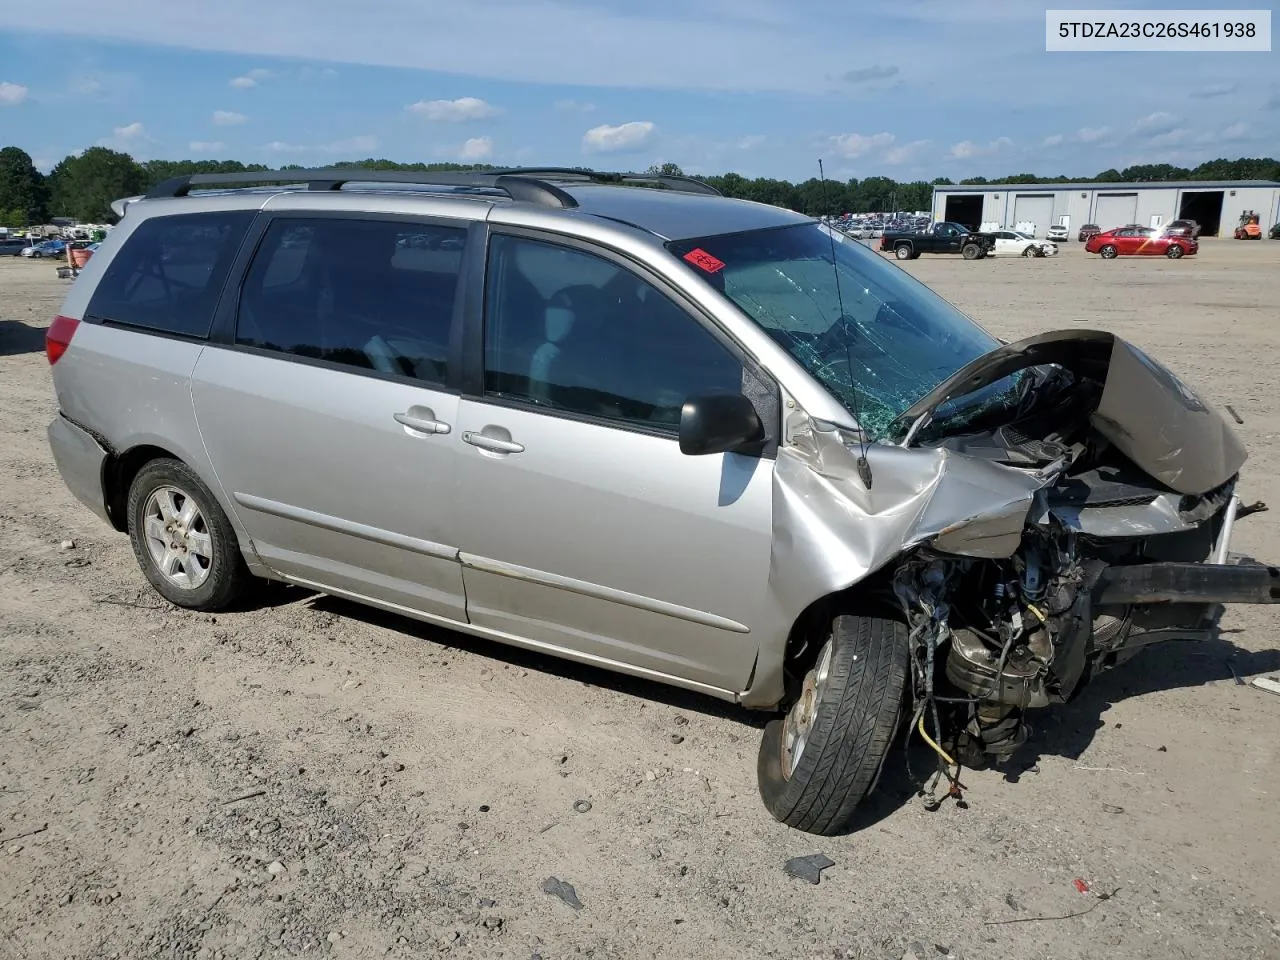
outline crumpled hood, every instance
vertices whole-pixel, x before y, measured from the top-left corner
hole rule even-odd
[[[1200,495],[1221,486],[1237,474],[1247,458],[1246,450],[1226,419],[1168,369],[1130,342],[1105,331],[1073,329],[1053,331],[1006,344],[970,362],[905,411],[896,421],[907,425],[932,414],[942,404],[980,389],[1018,371],[1040,365],[1055,364],[1104,384],[1101,399],[1091,418],[1092,426],[1143,471],[1178,494]]]

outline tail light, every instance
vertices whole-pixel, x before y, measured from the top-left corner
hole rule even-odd
[[[79,320],[60,315],[55,317],[46,334],[46,352],[50,365],[55,364],[61,357],[69,346],[79,324]]]

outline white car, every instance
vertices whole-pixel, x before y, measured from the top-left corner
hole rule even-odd
[[[1060,242],[1066,242],[1070,240],[1070,235],[1068,227],[1063,225],[1050,226],[1047,232],[1047,239],[1051,241]]]
[[[1011,256],[1040,257],[1057,255],[1058,249],[1056,244],[1047,240],[1040,240],[1028,234],[1009,230],[993,231],[996,240],[993,255],[998,256]]]

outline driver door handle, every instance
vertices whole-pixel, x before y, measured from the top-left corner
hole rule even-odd
[[[406,413],[394,413],[394,419],[405,427],[422,433],[433,434],[448,434],[451,429],[450,425],[441,421],[433,419],[427,419]]]
[[[462,440],[467,443],[490,452],[507,454],[524,452],[525,448],[523,444],[514,441],[486,435],[482,432],[466,431],[462,435]]]

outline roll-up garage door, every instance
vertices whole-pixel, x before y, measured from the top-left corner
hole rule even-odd
[[[1104,231],[1134,223],[1137,212],[1137,193],[1132,193],[1098,193],[1093,221]]]
[[[1019,194],[1015,196],[1013,226],[1020,230],[1019,225],[1026,223],[1034,224],[1033,234],[1041,239],[1046,236],[1048,228],[1052,225],[1053,205],[1053,194]]]

